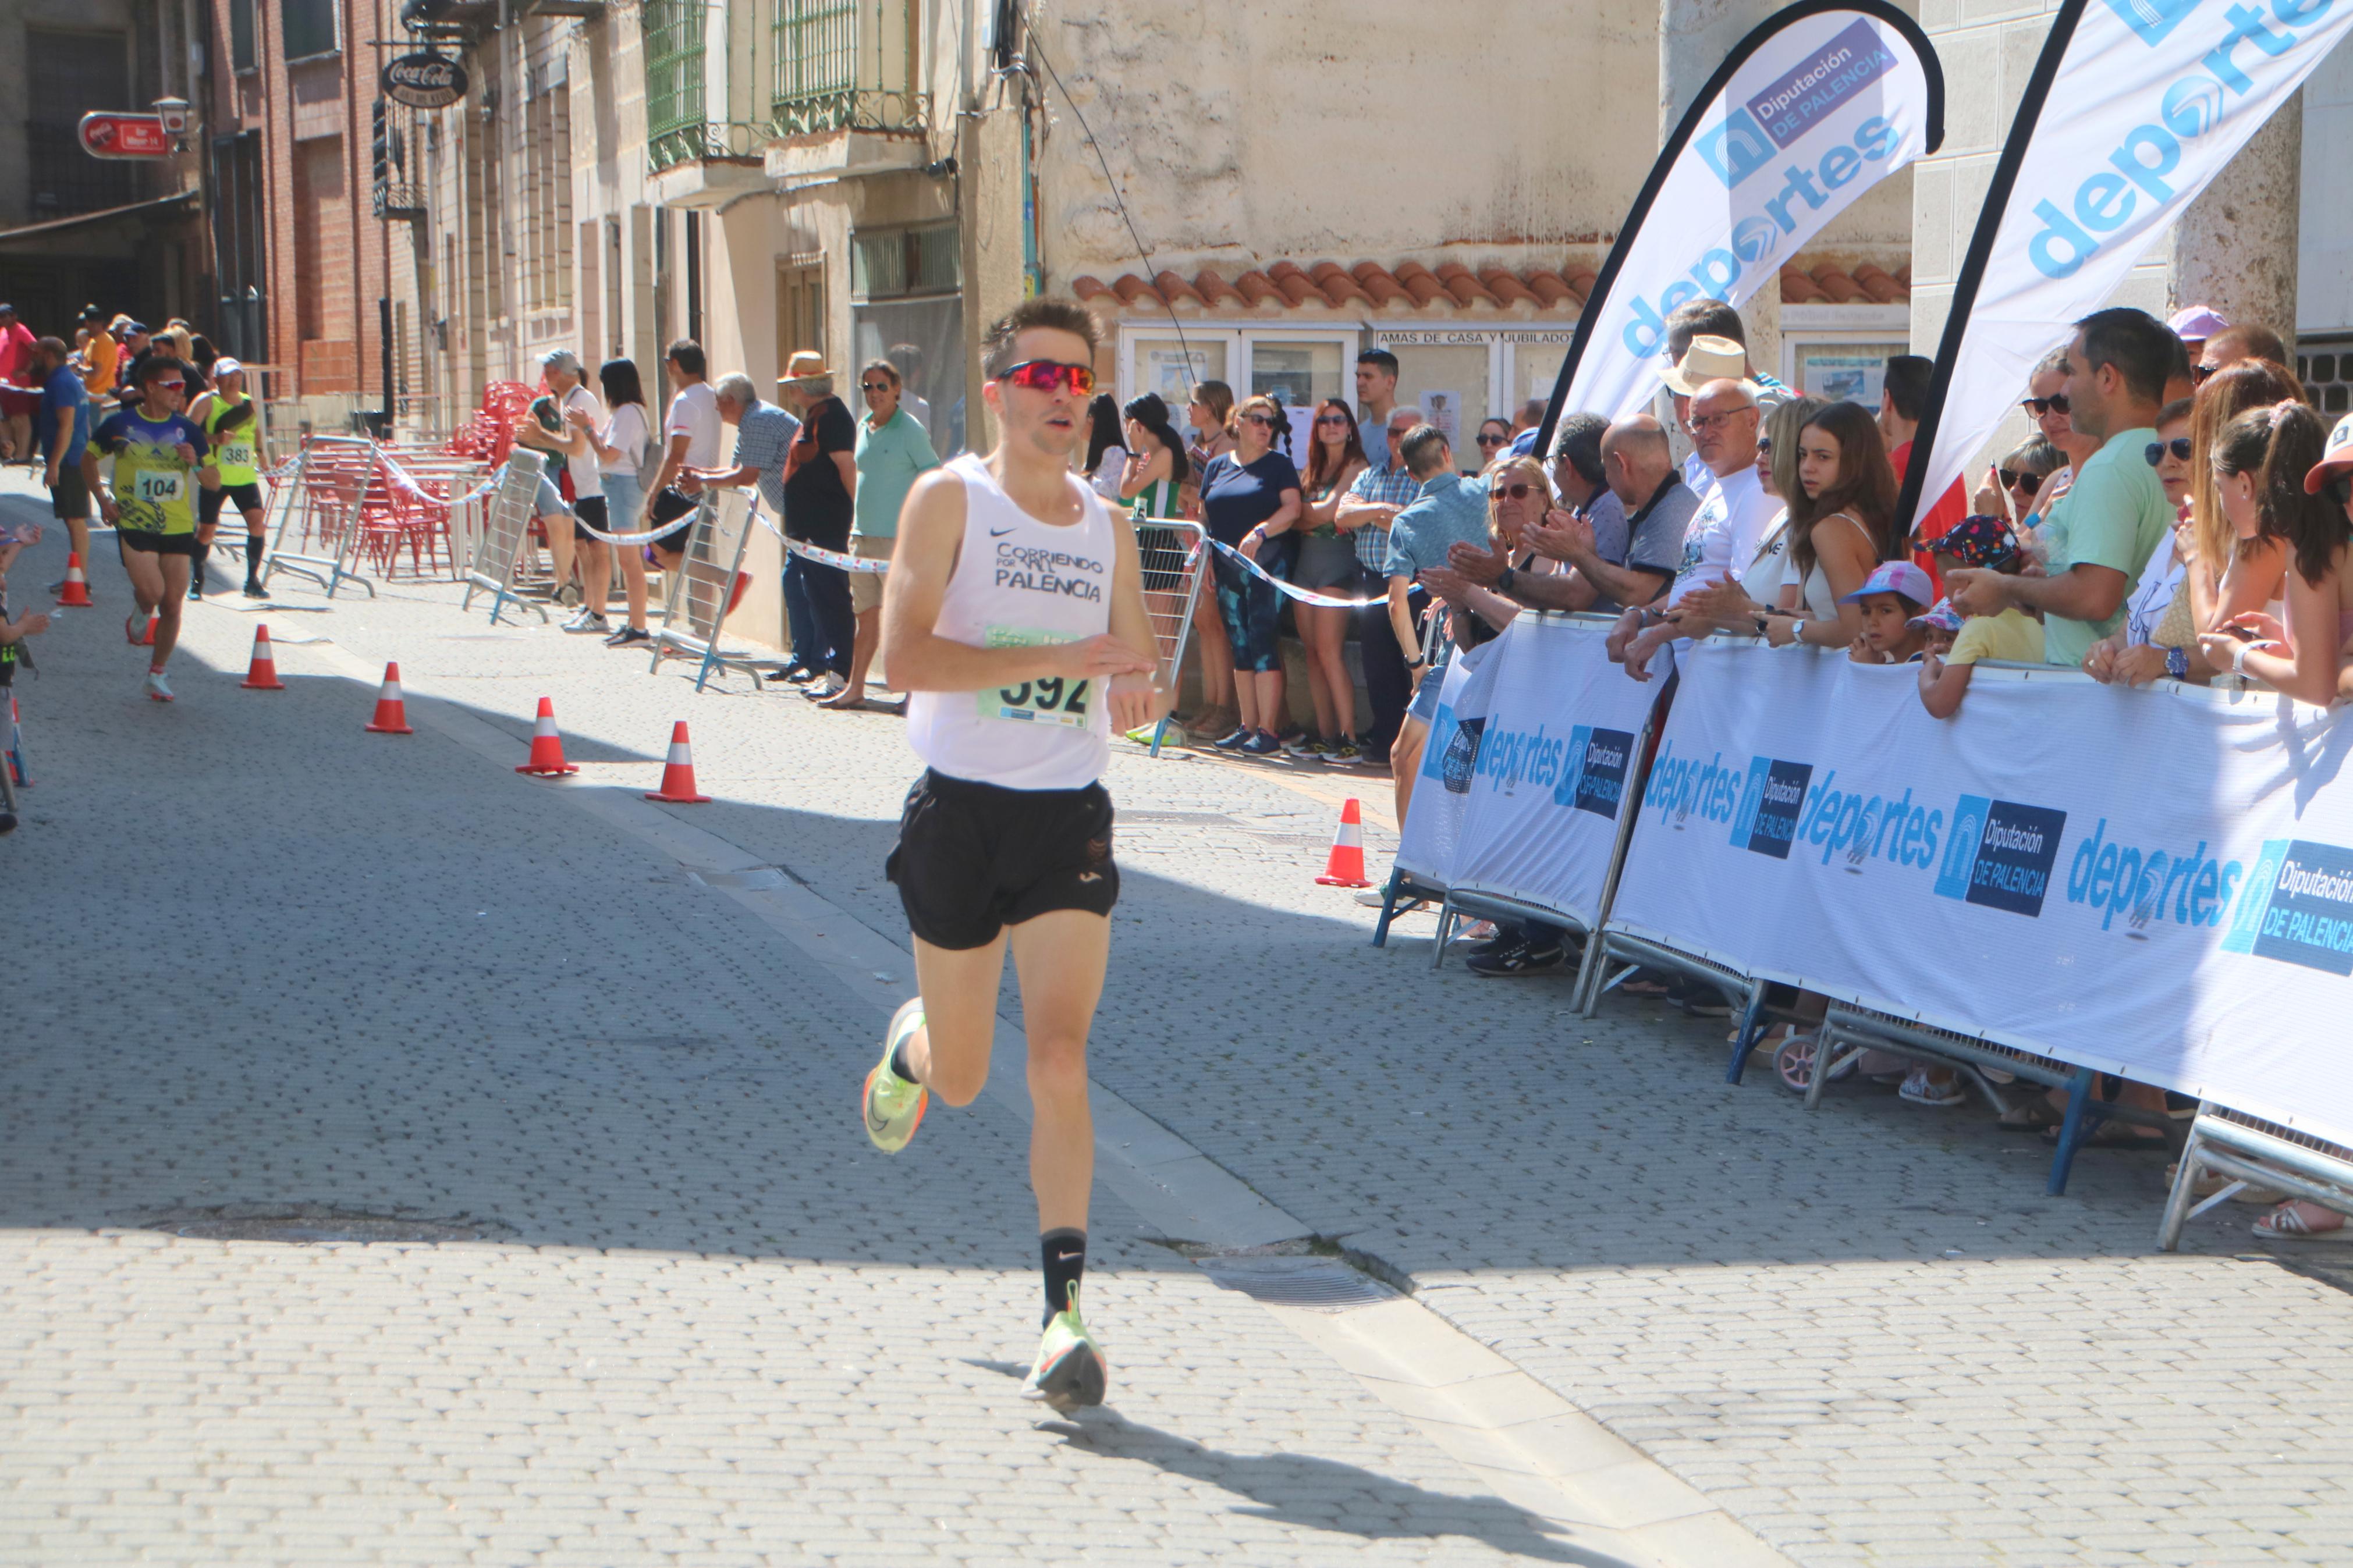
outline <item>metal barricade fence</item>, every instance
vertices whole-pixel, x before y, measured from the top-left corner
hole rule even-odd
[[[538,491],[544,466],[539,454],[519,447],[509,456],[490,501],[487,517],[463,576],[468,585],[461,610],[468,610],[479,591],[493,595],[490,620],[495,625],[508,602],[519,603],[533,610],[543,623],[549,619],[544,608],[518,595],[514,583],[537,508]]]
[[[1183,660],[1208,561],[1206,529],[1198,522],[1134,515],[1130,520],[1134,529],[1147,613],[1172,695],[1182,680]],[[1166,717],[1155,724],[1149,754],[1159,756],[1169,721]]]
[[[742,566],[753,531],[759,525],[750,496],[743,489],[705,489],[690,524],[680,570],[668,574],[662,624],[654,636],[649,672],[658,668],[662,658],[674,654],[700,660],[694,679],[696,691],[702,690],[714,668],[740,670],[751,676],[755,690],[765,689],[751,654],[730,654],[720,647],[725,619],[745,578]]]
[[[2342,1215],[2353,1216],[2353,1151],[2302,1131],[2201,1100],[2181,1154],[2160,1223],[2158,1247],[2168,1252],[2177,1249],[2183,1223],[2252,1186],[2272,1189]],[[2191,1206],[2198,1180],[2208,1172],[2232,1178],[2228,1184]]]
[[[365,438],[322,437],[306,440],[287,480],[269,496],[269,545],[259,575],[264,587],[280,569],[318,583],[332,599],[344,581],[356,582],[375,596],[375,584],[348,564],[358,538],[362,503],[375,463],[375,443]]]

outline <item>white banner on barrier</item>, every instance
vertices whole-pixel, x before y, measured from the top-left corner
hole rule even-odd
[[[1609,926],[1867,1007],[2195,1095],[2339,1142],[2353,1142],[2353,1069],[2343,1037],[2353,973],[2353,778],[2341,777],[2353,745],[2353,720],[2264,695],[2104,688],[2074,676],[1979,669],[1955,721],[1932,720],[1919,704],[1914,668],[1856,666],[1841,656],[1707,643],[1692,652],[1647,787]]]
[[[1394,864],[1424,886],[1443,889],[1451,886],[1476,752],[1493,685],[1493,655],[1502,645],[1491,642],[1454,659],[1435,678],[1442,681],[1438,709],[1426,743]]]
[[[1638,769],[1637,741],[1662,681],[1635,682],[1607,658],[1606,626],[1524,614],[1496,646],[1494,681],[1462,826],[1451,888],[1502,896],[1559,912],[1589,930],[1595,921],[1616,840],[1622,794]]]

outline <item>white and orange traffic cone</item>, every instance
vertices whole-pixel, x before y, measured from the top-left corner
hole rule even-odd
[[[248,672],[240,688],[248,689],[281,690],[287,689],[278,677],[275,668],[273,651],[266,624],[258,624]]]
[[[414,733],[406,718],[404,696],[396,662],[388,662],[373,720],[364,727],[367,732],[396,734]]]
[[[515,768],[518,773],[542,776],[555,776],[576,773],[579,768],[565,762],[559,732],[554,716],[552,699],[543,697],[539,701],[536,722],[527,763]]]
[[[58,607],[90,607],[93,602],[90,597],[80,557],[78,552],[69,552],[68,567],[56,602]]]
[[[669,749],[660,790],[645,795],[646,799],[678,804],[706,804],[712,798],[698,793],[690,746],[687,722],[676,721]]]
[[[1326,871],[1315,879],[1319,885],[1360,889],[1371,886],[1366,876],[1360,807],[1358,800],[1352,797],[1345,802],[1336,836],[1328,854]]]

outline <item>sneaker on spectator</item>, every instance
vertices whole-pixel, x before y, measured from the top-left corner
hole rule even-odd
[[[1282,742],[1271,733],[1261,729],[1250,739],[1243,742],[1237,750],[1243,753],[1257,756],[1271,755],[1282,750]]]
[[[625,626],[605,638],[605,647],[620,647],[647,643],[651,640],[649,632],[643,628]]]
[[[1465,963],[1471,973],[1482,977],[1514,977],[1537,973],[1560,967],[1566,961],[1566,950],[1556,942],[1540,945],[1524,939],[1471,955]]]
[[[1957,1079],[1939,1083],[1930,1079],[1926,1068],[1915,1068],[1904,1080],[1899,1089],[1899,1098],[1909,1103],[1936,1109],[1957,1109],[1967,1101],[1967,1092]]]
[[[1296,738],[1282,742],[1282,750],[1291,756],[1306,759],[1318,755],[1322,743],[1319,738],[1312,734],[1303,733]]]
[[[584,607],[563,625],[561,629],[566,633],[583,634],[609,635],[612,628],[604,614]]]
[[[1333,766],[1366,766],[1366,760],[1356,746],[1343,741],[1333,744],[1326,749],[1322,760]]]
[[[1242,749],[1255,738],[1256,731],[1249,727],[1240,727],[1230,733],[1211,742],[1215,749],[1229,752],[1236,752]]]

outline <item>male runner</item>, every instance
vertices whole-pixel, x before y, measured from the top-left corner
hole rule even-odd
[[[155,616],[153,651],[145,682],[146,694],[156,702],[174,700],[164,673],[178,635],[191,566],[201,548],[196,538],[195,475],[208,449],[206,434],[182,413],[187,373],[179,360],[157,355],[142,363],[133,387],[138,401],[106,417],[94,431],[83,456],[83,473],[106,521],[117,524],[119,546],[138,609],[126,622],[126,638],[136,647],[144,641],[150,616]],[[116,458],[111,489],[99,471],[101,451]]]
[[[234,502],[245,522],[248,535],[244,597],[266,597],[259,574],[266,549],[266,509],[259,483],[261,467],[269,461],[260,439],[257,407],[244,388],[244,370],[239,361],[224,355],[212,368],[213,387],[190,409],[190,417],[199,423],[212,444],[209,464],[199,477],[204,486],[199,494],[199,551],[193,563],[187,597],[200,600],[205,584],[205,565],[225,502]]]
[[[886,865],[911,921],[919,994],[896,1013],[863,1094],[867,1133],[881,1150],[895,1153],[912,1139],[933,1091],[957,1107],[976,1098],[988,1073],[997,999],[1008,938],[1024,1006],[1034,1119],[1029,1153],[1045,1279],[1045,1333],[1022,1393],[1063,1410],[1103,1401],[1106,1365],[1078,1312],[1094,1153],[1084,1047],[1104,978],[1118,875],[1112,859],[1113,804],[1100,784],[1111,733],[1150,724],[1166,712],[1133,533],[1070,468],[1092,385],[1098,327],[1075,301],[1029,299],[991,327],[983,341],[984,398],[997,421],[998,445],[986,458],[968,453],[918,478],[905,503],[884,600],[883,653],[894,685],[910,691],[909,741],[929,769],[908,793],[898,846]]]

